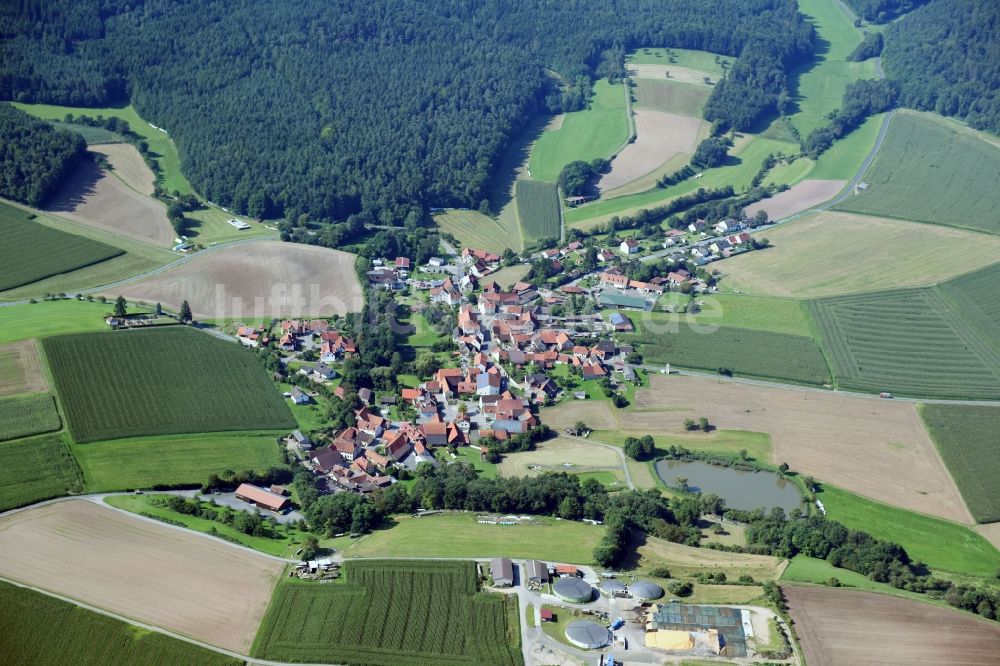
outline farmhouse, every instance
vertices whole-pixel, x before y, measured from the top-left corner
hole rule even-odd
[[[543,562],[535,560],[528,560],[525,564],[525,577],[527,581],[539,584],[549,582],[549,573],[547,565]]]
[[[502,557],[492,558],[490,568],[492,581],[496,587],[510,587],[514,584],[513,565],[511,559]]]
[[[624,254],[628,254],[628,255],[637,253],[640,249],[640,244],[634,238],[629,238],[622,241],[619,247],[620,251]]]
[[[305,393],[297,387],[294,387],[290,393],[290,397],[293,403],[299,405],[308,404],[311,400],[310,396]]]
[[[281,513],[290,507],[290,499],[276,493],[243,482],[237,489],[235,495],[236,499],[256,506],[261,509]]]

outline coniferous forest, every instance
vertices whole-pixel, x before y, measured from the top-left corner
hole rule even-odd
[[[0,196],[33,206],[39,206],[58,189],[67,173],[86,152],[86,145],[81,136],[74,133],[55,129],[48,123],[37,119],[7,104],[0,104]]]
[[[294,3],[224,0],[20,0],[0,7],[0,99],[88,106],[133,103],[142,117],[169,131],[180,152],[186,175],[205,198],[243,212],[251,196],[265,194],[266,214],[343,221],[359,216],[386,225],[425,215],[430,206],[479,206],[503,150],[534,114],[580,106],[593,78],[621,71],[625,51],[638,46],[666,46],[706,50],[740,58],[727,79],[716,87],[705,114],[721,125],[744,129],[773,111],[786,95],[786,72],[811,54],[813,29],[797,11],[795,0],[665,0],[654,3],[637,0],[502,1],[306,0]]]

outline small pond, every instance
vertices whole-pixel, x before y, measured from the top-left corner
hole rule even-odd
[[[655,466],[657,474],[669,487],[679,487],[677,477],[686,477],[688,487],[692,492],[699,491],[704,494],[714,493],[725,500],[726,507],[743,510],[751,510],[761,507],[768,509],[780,506],[786,513],[802,505],[802,496],[795,484],[767,471],[751,472],[713,465],[700,461],[659,460]]]

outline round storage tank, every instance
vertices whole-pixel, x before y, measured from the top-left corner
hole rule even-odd
[[[600,587],[601,593],[608,597],[623,596],[626,592],[626,586],[620,582],[610,579],[601,582]]]
[[[567,640],[575,646],[585,649],[597,649],[606,646],[610,641],[611,634],[608,628],[602,625],[586,620],[580,620],[570,623],[566,628],[565,633]]]
[[[638,581],[630,586],[629,590],[634,599],[645,601],[651,601],[661,598],[664,594],[663,588],[656,584],[648,581]]]
[[[561,578],[554,583],[553,588],[555,594],[564,600],[573,603],[585,603],[591,601],[593,594],[593,588],[586,582],[578,578]]]

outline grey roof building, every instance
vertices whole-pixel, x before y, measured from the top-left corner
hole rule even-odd
[[[548,582],[549,578],[548,566],[543,562],[535,560],[530,560],[526,562],[526,579],[533,582],[542,583]]]
[[[492,578],[495,586],[500,587],[510,587],[514,584],[513,563],[509,558],[498,557],[492,559],[490,569]]]

